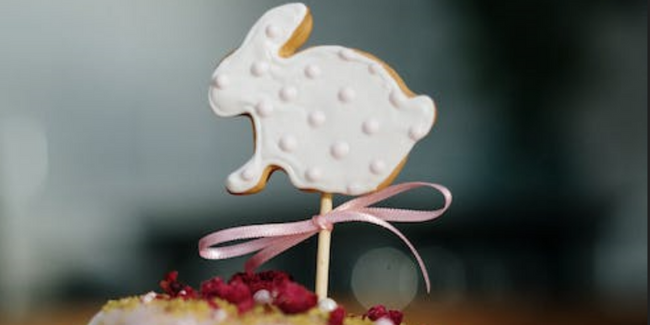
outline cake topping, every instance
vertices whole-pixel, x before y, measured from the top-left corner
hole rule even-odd
[[[159,282],[160,286],[163,291],[168,295],[173,298],[182,298],[187,299],[196,298],[197,295],[193,288],[178,281],[178,271],[172,271],[167,273],[164,279]]]
[[[368,318],[373,321],[380,321],[376,323],[378,325],[380,324],[383,325],[391,324],[398,325],[402,323],[403,317],[403,312],[396,310],[388,310],[385,306],[381,305],[377,305],[370,308],[363,316],[364,318]],[[385,319],[390,320],[390,324],[385,321],[381,324],[380,322]]]
[[[266,324],[266,320],[289,324],[372,325],[401,325],[403,316],[400,311],[387,309],[381,305],[373,306],[362,316],[348,315],[343,306],[338,304],[331,298],[321,299],[318,303],[315,294],[292,280],[287,273],[276,271],[266,271],[258,273],[237,273],[226,282],[217,276],[202,283],[199,291],[179,281],[177,271],[168,273],[160,283],[164,293],[158,294],[151,292],[141,296],[109,301],[102,309],[103,313],[130,313],[142,315],[148,313],[156,314],[156,317],[188,317],[187,321],[192,323],[190,319],[200,319],[211,324],[219,324],[226,319],[235,320],[234,324]]]
[[[255,304],[250,288],[240,280],[237,279],[225,284],[221,278],[216,277],[202,283],[201,288],[201,296],[206,299],[221,298],[237,306],[238,310],[241,312],[245,312],[253,308]]]
[[[346,312],[344,308],[340,306],[338,307],[332,311],[330,313],[328,321],[328,325],[342,325],[345,317],[346,316]]]

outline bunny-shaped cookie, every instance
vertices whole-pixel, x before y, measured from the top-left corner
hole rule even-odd
[[[370,54],[339,46],[318,46],[294,53],[306,40],[311,32],[312,20],[308,8],[299,2],[274,8],[265,13],[250,30],[242,45],[222,61],[214,72],[209,94],[211,107],[218,116],[248,115],[253,121],[255,136],[255,153],[248,162],[228,177],[227,188],[231,193],[240,194],[254,193],[263,189],[271,172],[277,169],[285,170],[292,183],[299,189],[351,195],[359,195],[387,186],[398,173],[413,145],[428,133],[434,122],[437,111],[430,97],[414,95],[391,68]]]

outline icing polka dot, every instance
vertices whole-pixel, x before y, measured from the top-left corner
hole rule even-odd
[[[399,108],[405,103],[407,99],[405,95],[400,91],[402,90],[393,90],[389,96],[389,99],[391,103],[394,107]]]
[[[310,113],[309,112],[308,121],[309,125],[314,128],[322,126],[326,121],[326,117],[324,113],[324,112],[317,110]]]
[[[376,175],[379,175],[383,173],[386,169],[386,165],[384,161],[380,159],[374,159],[370,164],[369,168],[372,173]]]
[[[318,78],[321,74],[321,68],[316,65],[311,64],[306,66],[304,72],[306,77],[311,78],[309,79],[314,79]]]
[[[255,107],[256,113],[261,117],[266,117],[270,116],[273,112],[274,108],[270,101],[266,100],[261,100]]]
[[[234,189],[239,183],[240,185],[240,181],[235,178],[241,178],[241,175],[237,175],[236,173],[233,173],[229,175],[226,181],[226,187],[230,190]]]
[[[381,69],[382,68],[380,64],[376,63],[373,63],[368,66],[369,73],[370,72],[372,74],[378,74]]]
[[[339,56],[344,60],[349,61],[353,59],[355,54],[353,50],[351,49],[346,48],[341,50],[340,49]]]
[[[317,167],[312,167],[307,170],[305,176],[308,181],[313,182],[319,181],[323,177],[321,169]]]
[[[340,140],[332,145],[330,149],[330,153],[333,157],[337,159],[341,159],[345,157],[349,153],[350,149],[349,144]]]
[[[292,86],[286,86],[282,88],[281,89],[279,95],[282,100],[286,102],[292,101],[293,100],[297,97],[298,93],[296,88]]]
[[[240,175],[242,179],[246,181],[250,181],[254,179],[255,175],[255,173],[254,169],[249,167],[243,170]]]
[[[376,119],[372,118],[367,120],[362,124],[362,129],[363,133],[367,135],[371,135],[376,134],[379,130],[380,126],[379,122]]]
[[[268,72],[270,67],[268,63],[260,61],[259,62],[255,62],[251,67],[251,73],[255,76],[259,77],[262,76]]]
[[[414,126],[409,129],[409,136],[412,140],[417,141],[421,139],[426,135],[427,131],[426,127],[421,125],[417,125],[419,126]]]
[[[217,75],[214,79],[214,83],[215,87],[219,89],[223,89],[227,87],[230,83],[230,79],[225,75],[221,74],[219,75]]]
[[[266,27],[265,32],[268,38],[274,39],[278,38],[281,34],[281,30],[278,26],[271,24]]]
[[[339,101],[343,103],[348,103],[352,101],[356,97],[356,93],[352,88],[348,87],[344,87],[339,90],[338,97]]]
[[[298,142],[295,136],[291,135],[286,135],[282,136],[279,142],[279,146],[282,151],[287,152],[291,152],[295,150],[297,148]]]
[[[363,193],[363,188],[360,183],[355,182],[351,182],[353,183],[348,184],[347,188],[347,192],[350,194],[355,195]]]

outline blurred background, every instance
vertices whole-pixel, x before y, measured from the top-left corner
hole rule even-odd
[[[335,1],[304,1],[311,8],[315,25],[308,45],[339,44],[371,52],[395,67],[413,91],[431,95],[438,104],[438,120],[431,134],[416,146],[397,181],[431,181],[449,186],[455,201],[448,213],[437,221],[413,225],[396,225],[417,245],[430,271],[434,289],[427,295],[413,259],[402,242],[386,231],[370,225],[342,225],[334,233],[331,286],[332,296],[361,310],[370,303],[383,303],[396,308],[406,307],[407,321],[435,324],[577,324],[646,324],[647,304],[647,1],[450,1]],[[107,299],[155,290],[159,280],[168,270],[179,270],[182,278],[193,286],[214,275],[228,276],[241,269],[245,258],[210,262],[197,256],[197,240],[212,231],[231,226],[306,219],[318,211],[319,195],[294,190],[284,173],[275,173],[263,193],[241,197],[229,195],[223,187],[227,175],[246,161],[252,153],[253,134],[247,118],[221,119],[212,114],[206,98],[210,77],[218,61],[238,45],[261,13],[283,1],[0,1],[0,324],[85,324]],[[285,269],[307,286],[312,287],[316,241],[315,237],[264,265],[264,269]],[[393,206],[430,209],[440,204],[440,198],[425,191],[416,191],[391,200]]]

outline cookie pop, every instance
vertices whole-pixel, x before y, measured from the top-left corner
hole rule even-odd
[[[253,25],[241,46],[221,62],[214,72],[209,94],[210,104],[216,114],[223,117],[246,115],[253,121],[255,136],[255,150],[252,158],[227,178],[227,190],[234,194],[251,194],[263,189],[271,173],[277,170],[284,170],[298,189],[322,192],[321,215],[332,210],[332,194],[361,195],[385,188],[397,175],[413,145],[428,133],[434,123],[436,111],[433,101],[427,96],[413,94],[390,66],[370,54],[341,46],[317,46],[296,52],[308,38],[312,28],[312,18],[307,7],[299,3],[285,5],[269,10]],[[317,264],[316,293],[322,298],[327,297],[327,278],[329,261],[330,229],[324,225],[320,231]]]

